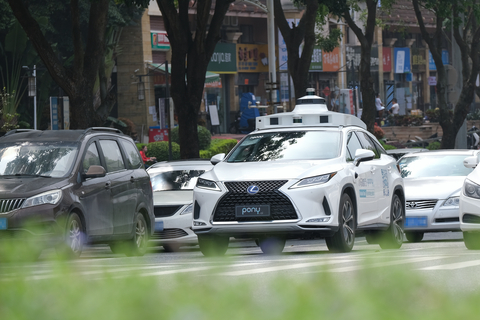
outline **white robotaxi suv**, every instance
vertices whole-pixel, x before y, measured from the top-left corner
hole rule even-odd
[[[245,137],[227,156],[220,154],[212,157],[213,169],[200,176],[194,189],[194,211],[193,230],[198,236],[200,249],[204,255],[224,255],[227,249],[230,237],[243,237],[254,238],[264,253],[273,254],[282,252],[287,238],[299,238],[307,235],[325,238],[329,251],[348,252],[352,250],[357,231],[364,231],[370,244],[375,241],[383,248],[400,248],[403,241],[403,227],[405,216],[405,204],[403,181],[394,158],[388,155],[373,135],[366,131],[366,125],[356,116],[327,111],[324,98],[308,95],[299,99],[293,112],[256,117],[256,130]]]
[[[479,161],[478,156],[473,156],[465,159],[464,162],[465,167],[470,168],[476,168],[466,177],[461,193],[460,191],[459,212],[460,228],[463,232],[464,243],[467,248],[471,250],[480,250],[480,166],[477,165]]]

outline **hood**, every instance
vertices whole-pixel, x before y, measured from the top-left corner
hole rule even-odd
[[[6,178],[0,177],[0,198],[5,198],[16,197],[27,198],[34,195],[51,190],[60,188],[64,186],[68,183],[67,178],[46,178],[40,177],[32,178],[18,177]]]
[[[459,193],[463,186],[464,181],[466,177],[464,176],[457,176],[453,177],[440,177],[418,178],[404,178],[404,185],[406,196],[406,200],[417,200],[440,199],[446,199],[453,196],[459,196]]]
[[[480,166],[479,164],[467,177],[468,179],[477,184],[480,185]]]
[[[331,159],[329,160],[301,161],[276,161],[254,162],[231,163],[225,162],[221,162],[216,165],[214,169],[202,175],[203,178],[218,181],[244,181],[267,180],[301,179],[301,178],[325,174],[342,170],[343,166],[339,163],[338,159]]]

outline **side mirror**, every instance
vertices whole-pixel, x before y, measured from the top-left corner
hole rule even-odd
[[[477,156],[472,156],[465,158],[463,161],[464,166],[467,168],[472,168],[472,169],[476,167],[478,163],[478,161]]]
[[[213,164],[211,165],[215,165],[220,162],[224,160],[225,157],[225,153],[219,153],[221,154],[214,155],[210,160],[210,162]]]
[[[353,164],[356,166],[360,166],[358,165],[362,162],[373,160],[375,156],[375,153],[371,150],[361,149],[357,149],[355,153],[355,158]]]
[[[102,166],[96,165],[91,165],[88,170],[83,176],[85,179],[88,178],[92,178],[103,177],[106,175],[106,171]]]

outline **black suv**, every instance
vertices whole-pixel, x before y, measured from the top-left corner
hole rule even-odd
[[[16,241],[34,239],[34,243],[41,243],[41,248],[55,246],[57,251],[73,256],[80,256],[84,243],[104,243],[109,244],[113,252],[121,252],[130,255],[143,255],[147,247],[147,242],[155,227],[151,183],[137,148],[132,139],[116,129],[95,127],[84,130],[45,130],[14,130],[6,133],[0,140],[0,238],[12,238]]]

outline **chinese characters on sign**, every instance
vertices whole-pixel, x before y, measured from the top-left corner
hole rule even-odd
[[[151,43],[152,49],[170,50],[170,43],[166,32],[153,32],[155,33],[151,33]]]
[[[239,44],[237,44],[237,72],[268,72],[268,45]]]

